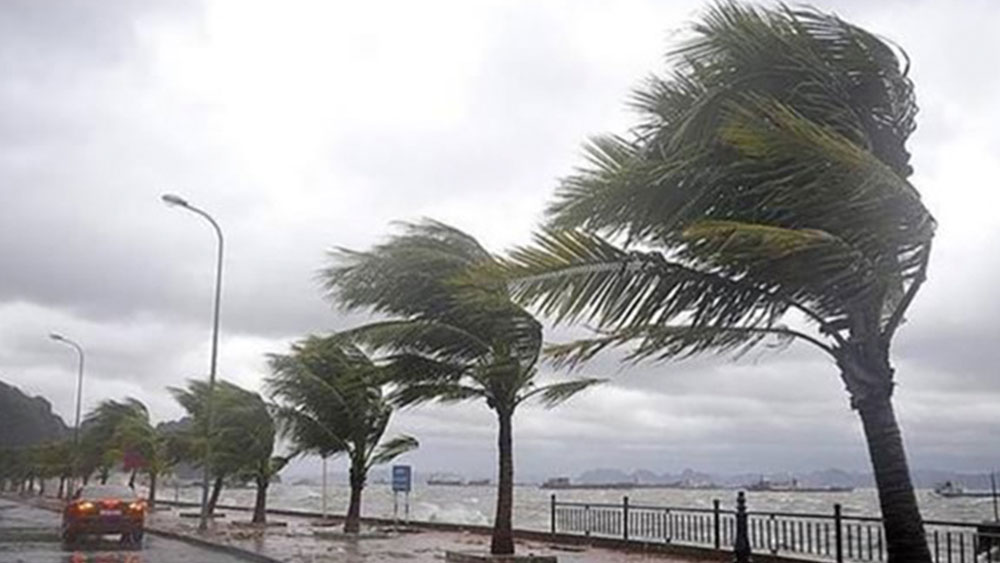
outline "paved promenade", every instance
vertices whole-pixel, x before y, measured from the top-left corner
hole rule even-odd
[[[414,526],[402,532],[383,527],[368,527],[360,538],[341,534],[339,524],[322,525],[317,519],[300,516],[269,515],[269,527],[256,527],[249,524],[250,513],[242,510],[219,509],[221,517],[214,520],[208,532],[203,534],[197,531],[197,518],[182,517],[181,514],[193,514],[197,509],[172,507],[160,505],[147,519],[148,529],[195,538],[253,553],[268,559],[285,563],[341,562],[346,563],[441,563],[447,550],[488,550],[489,536],[480,533],[423,529]],[[543,541],[517,540],[517,553],[556,554],[562,563],[594,563],[652,561],[664,563],[688,563],[699,560],[687,558],[683,559],[660,554],[628,553],[606,549],[582,546],[559,546]],[[41,499],[30,497],[22,501],[49,508],[58,508],[61,504],[55,499]],[[157,544],[165,540],[155,538]]]

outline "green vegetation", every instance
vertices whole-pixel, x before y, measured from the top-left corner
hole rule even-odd
[[[265,522],[266,491],[274,474],[285,464],[283,458],[272,458],[276,428],[267,405],[259,395],[226,381],[217,381],[214,390],[214,427],[210,437],[207,431],[206,400],[209,390],[208,382],[190,380],[186,388],[170,388],[171,393],[192,418],[194,424],[180,435],[184,443],[182,459],[203,468],[207,440],[211,440],[210,474],[213,482],[208,504],[208,514],[213,514],[226,479],[253,478],[257,487],[257,499],[255,505],[254,522]]]
[[[891,400],[895,382],[889,352],[892,339],[924,279],[936,223],[907,179],[912,171],[904,144],[914,128],[914,89],[892,48],[872,34],[835,17],[810,10],[764,9],[723,1],[694,26],[694,36],[671,53],[674,70],[666,77],[654,77],[632,97],[642,119],[629,137],[599,136],[588,145],[589,164],[562,184],[548,212],[550,221],[534,246],[514,252],[506,265],[519,301],[561,321],[587,320],[599,329],[594,338],[551,348],[555,360],[573,367],[609,347],[630,345],[629,360],[677,358],[703,352],[742,352],[764,343],[803,341],[833,359],[863,425],[876,478],[891,562],[928,562],[930,557]]]
[[[551,407],[600,380],[580,379],[540,386],[536,385],[536,367],[542,344],[542,327],[528,312],[512,302],[502,279],[489,275],[497,260],[470,235],[441,223],[429,221],[405,225],[403,232],[366,252],[341,250],[332,255],[333,263],[322,273],[331,300],[348,310],[362,309],[392,317],[387,321],[371,323],[340,335],[387,355],[380,360],[395,388],[392,399],[402,407],[430,401],[451,402],[482,399],[497,417],[499,466],[497,502],[491,550],[495,554],[514,553],[512,530],[513,474],[512,420],[517,406],[534,397]]]
[[[149,481],[148,499],[151,506],[155,504],[158,479],[180,460],[183,448],[178,436],[159,431],[151,423],[148,410],[142,402],[128,397],[125,401],[106,400],[99,404],[85,419],[90,424],[85,433],[85,442],[93,453],[86,455],[101,460],[102,483],[106,480],[109,469],[120,461],[124,469],[131,472],[129,486],[134,486],[137,473],[141,470],[146,473]]]
[[[311,336],[293,345],[291,355],[272,354],[269,361],[272,373],[265,383],[271,394],[278,402],[275,411],[282,433],[291,441],[295,454],[314,453],[324,458],[344,454],[349,460],[350,501],[344,526],[344,532],[357,533],[360,527],[361,499],[368,472],[372,466],[389,462],[401,455],[418,447],[418,441],[410,436],[397,436],[386,441],[382,439],[394,410],[382,391],[387,382],[386,367],[378,365],[359,348],[336,337]]]

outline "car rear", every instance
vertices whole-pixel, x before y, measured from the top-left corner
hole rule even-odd
[[[145,502],[137,498],[131,490],[123,487],[103,486],[83,487],[74,499],[66,505],[63,515],[63,539],[68,543],[73,543],[82,536],[100,536],[120,533],[123,542],[138,543],[142,541],[146,508]]]

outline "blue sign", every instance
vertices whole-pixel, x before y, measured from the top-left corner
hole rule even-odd
[[[407,465],[394,465],[392,468],[392,488],[394,492],[411,492],[412,478],[411,466]]]

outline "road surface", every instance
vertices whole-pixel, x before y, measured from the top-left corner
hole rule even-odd
[[[0,499],[0,563],[91,563],[197,563],[202,562],[237,563],[245,560],[218,552],[197,547],[179,541],[162,538],[146,534],[141,550],[119,546],[117,541],[109,539],[87,541],[71,550],[64,550],[59,539],[60,514]]]

